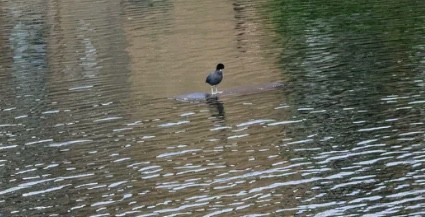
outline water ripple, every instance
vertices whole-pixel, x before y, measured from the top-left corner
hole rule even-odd
[[[291,1],[122,1],[23,1],[2,1],[0,45],[3,52],[0,56],[0,145],[1,159],[0,216],[312,216],[422,216],[425,202],[423,186],[425,182],[424,115],[424,52],[422,23],[425,4],[416,1],[415,8],[405,2],[353,3],[323,4],[319,2]],[[204,83],[206,74],[214,68],[215,61],[226,61],[225,78],[218,89],[230,89],[241,86],[285,82],[283,88],[270,90],[244,89],[234,95],[211,97],[204,102],[178,102],[173,97],[188,92],[207,92],[210,88]],[[401,13],[413,16],[399,18]]]

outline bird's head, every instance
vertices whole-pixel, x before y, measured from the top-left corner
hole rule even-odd
[[[224,69],[224,65],[222,63],[218,63],[220,64],[217,64],[216,70],[221,71]]]

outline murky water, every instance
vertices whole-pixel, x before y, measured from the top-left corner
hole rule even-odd
[[[201,2],[188,0],[128,1],[14,1],[2,0],[0,4],[0,169],[0,216],[421,216],[425,215],[425,142],[424,111],[425,3],[377,1],[359,3],[341,2],[265,1],[242,0]],[[189,92],[210,91],[203,80],[219,61],[225,63],[225,80],[219,87],[225,89],[249,85],[284,81],[284,89],[211,99],[205,102],[190,103],[173,100],[174,96]]]

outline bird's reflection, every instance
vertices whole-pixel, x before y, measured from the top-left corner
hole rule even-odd
[[[208,94],[206,98],[206,102],[210,110],[211,114],[211,116],[221,121],[225,120],[225,114],[224,107],[223,103],[219,100],[218,96]]]
[[[223,148],[227,147],[229,143],[227,138],[229,137],[229,129],[226,128],[227,124],[226,125],[224,106],[222,102],[219,99],[217,95],[210,95],[208,94],[206,98],[206,105],[207,103],[212,118],[211,119],[213,127],[214,128],[218,128],[223,127],[221,130],[215,131],[212,137],[215,141],[218,146],[222,146]]]

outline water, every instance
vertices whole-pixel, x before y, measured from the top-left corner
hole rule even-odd
[[[216,1],[212,2],[178,1],[108,1],[50,2],[37,1],[1,1],[0,74],[0,216],[307,216],[421,216],[425,214],[424,75],[424,4],[399,1],[343,2],[253,1]],[[172,97],[189,92],[210,91],[203,80],[219,61],[226,65],[224,82],[218,87],[225,89],[241,86],[274,82],[285,82],[284,88],[264,92],[230,96],[194,103],[176,101]]]

